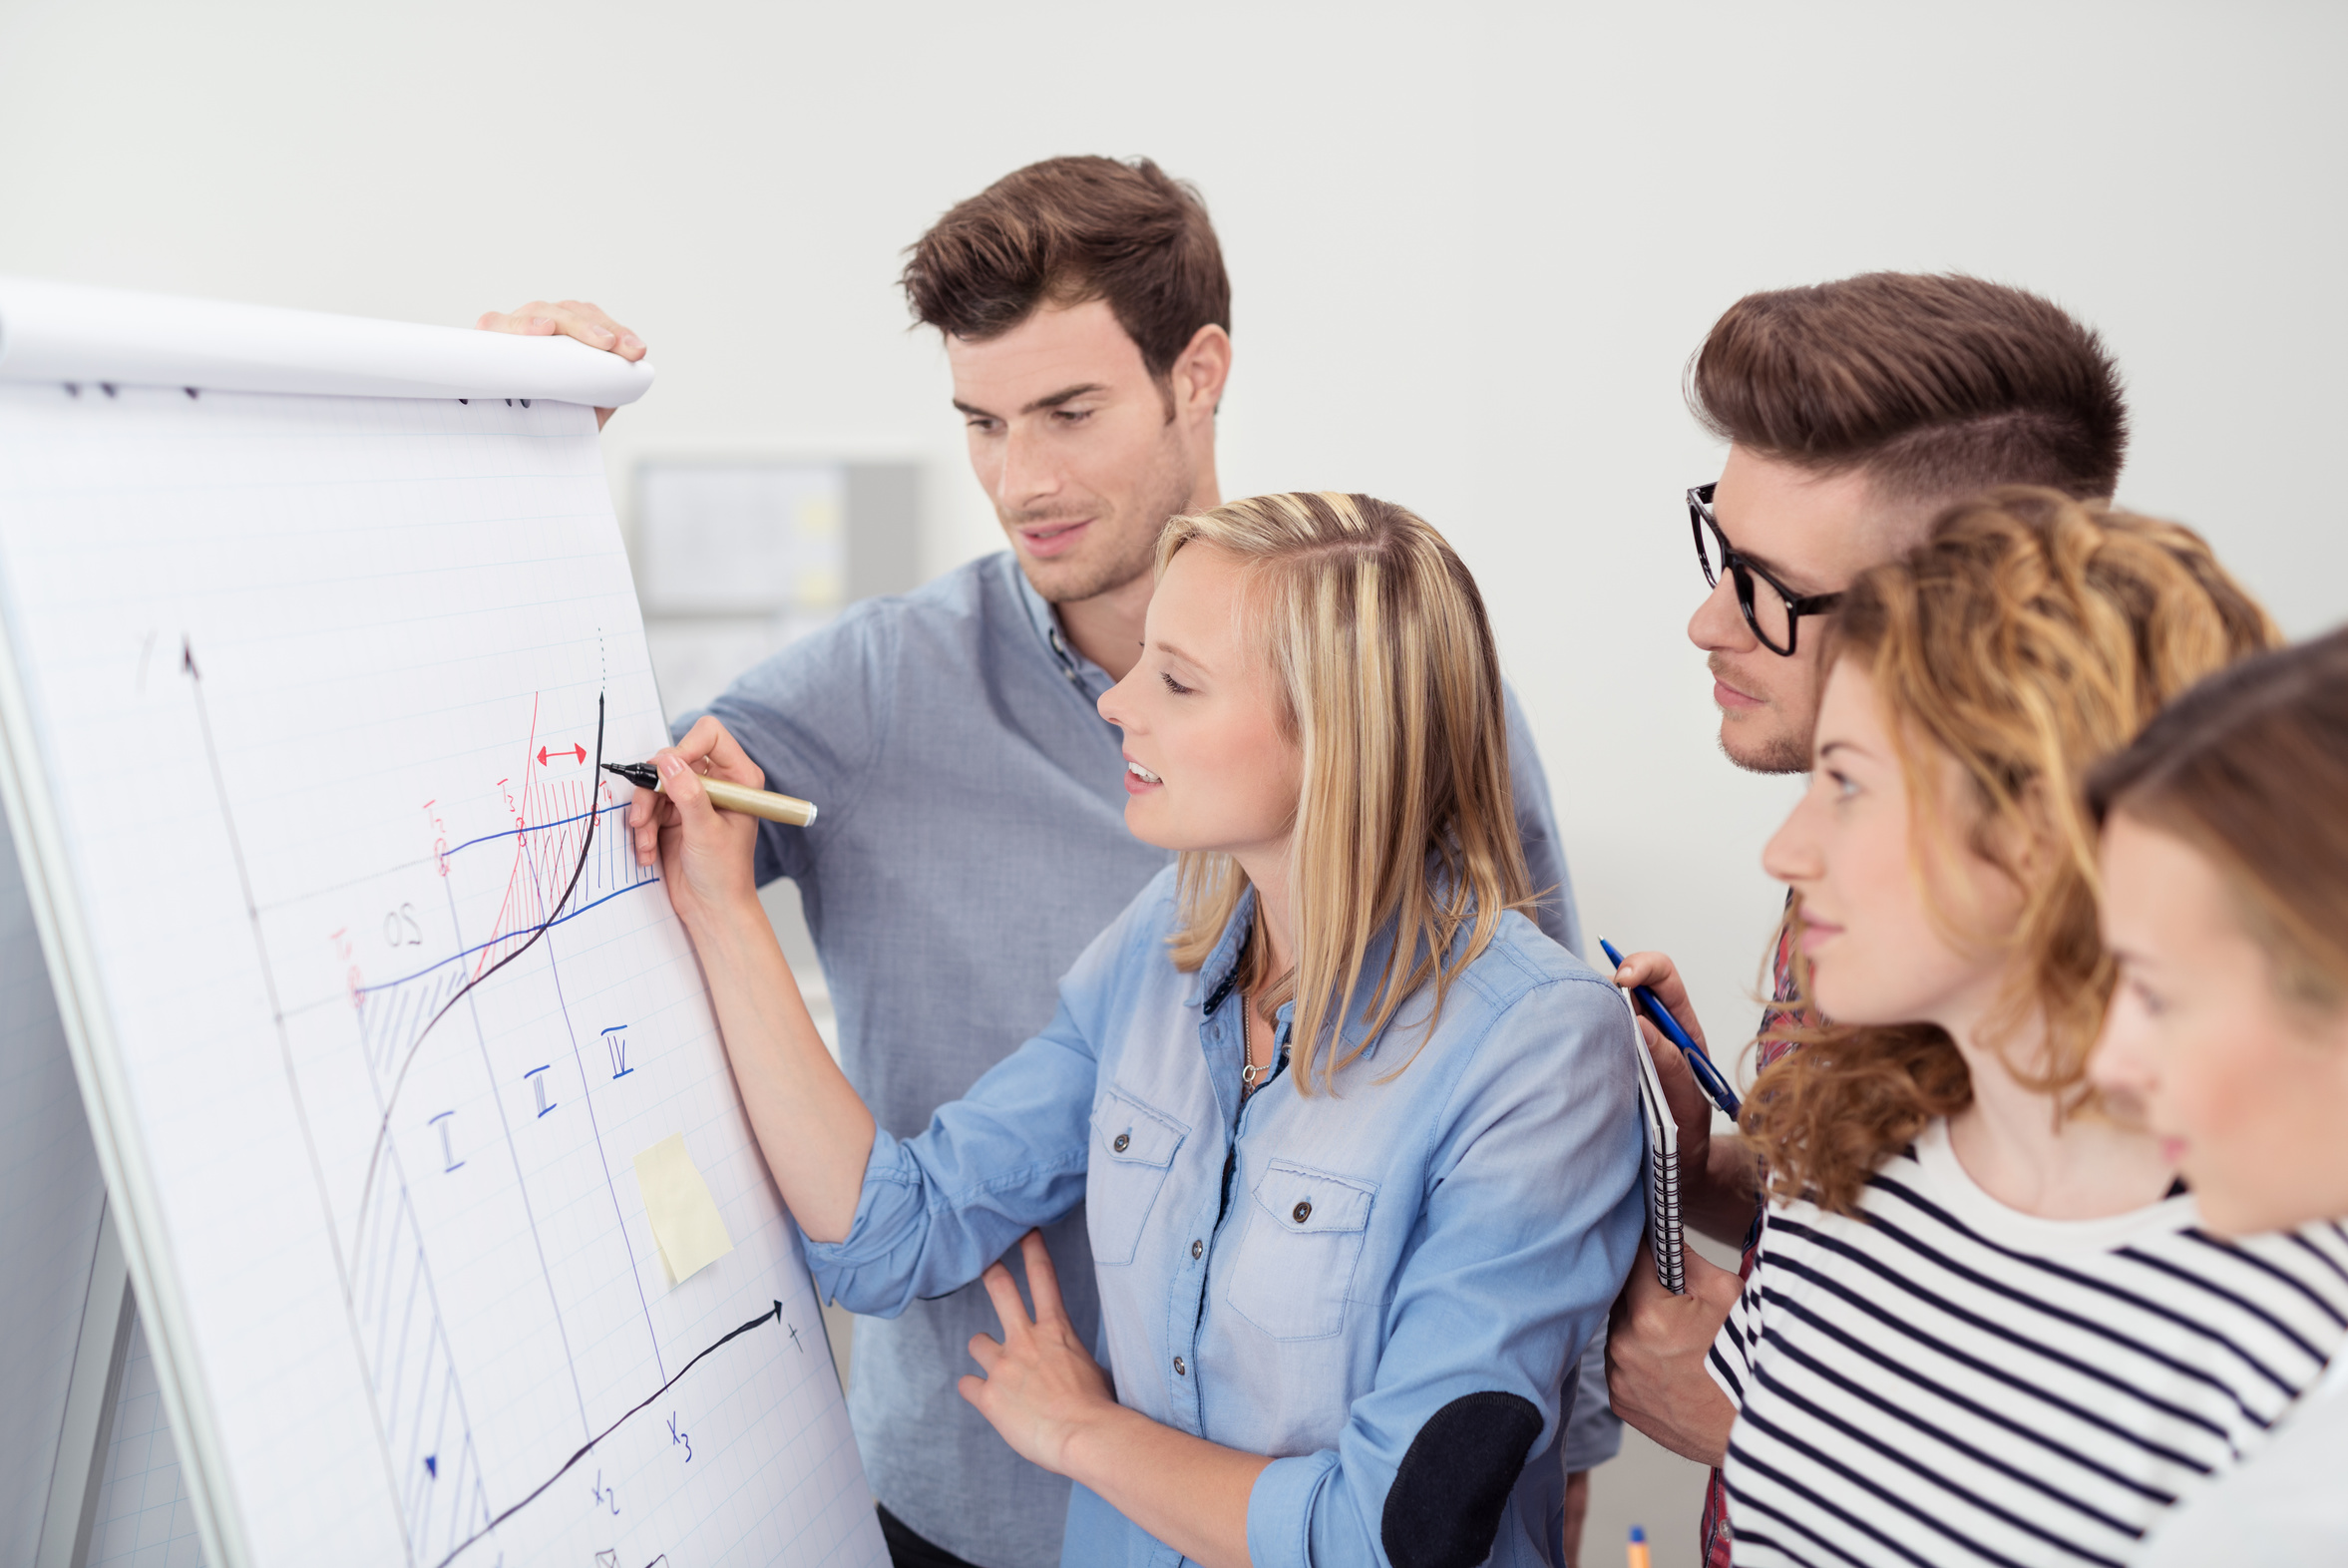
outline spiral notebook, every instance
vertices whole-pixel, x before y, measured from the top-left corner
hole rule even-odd
[[[1684,1239],[1680,1203],[1680,1180],[1676,1125],[1628,991],[1622,997],[1633,1012],[1633,1039],[1638,1065],[1641,1115],[1647,1156],[1645,1193],[1649,1233],[1659,1282],[1676,1295],[1686,1293]]]

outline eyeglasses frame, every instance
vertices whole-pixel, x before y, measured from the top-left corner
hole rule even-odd
[[[1686,493],[1695,548],[1708,586],[1717,589],[1719,583],[1703,535],[1709,527],[1719,546],[1723,568],[1732,576],[1743,617],[1759,642],[1771,652],[1791,658],[1798,644],[1798,624],[1803,615],[1818,615],[1834,609],[1843,595],[1840,591],[1804,595],[1793,592],[1762,568],[1732,548],[1711,509],[1717,482],[1689,488]],[[1785,603],[1788,619],[1786,644],[1780,648],[1760,626],[1754,604],[1754,578],[1765,583]]]

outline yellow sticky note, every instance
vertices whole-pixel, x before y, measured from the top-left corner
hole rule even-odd
[[[734,1248],[703,1178],[690,1159],[681,1134],[674,1134],[634,1156],[634,1167],[663,1267],[673,1287]]]

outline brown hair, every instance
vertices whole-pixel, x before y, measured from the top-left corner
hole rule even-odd
[[[2267,949],[2284,998],[2315,1014],[2333,1013],[2348,1003],[2348,627],[2313,641],[2247,660],[2200,683],[2161,713],[2129,748],[2098,766],[2088,783],[2089,808],[2099,825],[2117,811],[2180,838],[2210,857],[2233,887],[2251,937]]]
[[[1827,658],[1851,658],[1871,673],[1910,791],[1917,858],[1956,842],[1999,869],[2025,896],[2010,930],[1945,930],[1950,940],[2004,955],[2008,989],[1993,1027],[2011,1031],[2035,1016],[2045,1020],[2044,1056],[2035,1069],[2013,1063],[2017,1076],[2070,1112],[2084,1103],[2085,1069],[2111,989],[2110,966],[2097,933],[2095,837],[2080,791],[2086,770],[2129,741],[2166,700],[2212,670],[2276,642],[2273,623],[2189,529],[2019,485],[1999,489],[1943,513],[1923,548],[1862,575],[1843,597]],[[1935,1025],[1845,1026],[1822,1024],[1784,1030],[1803,1044],[1760,1075],[1741,1124],[1767,1164],[1770,1193],[1853,1214],[1870,1172],[1934,1116],[1953,1114],[1972,1098],[1968,1071],[1952,1040]],[[1965,799],[1944,799],[1942,757],[1956,760]],[[1796,981],[1807,994],[1807,963],[1796,961]]]
[[[1503,690],[1494,638],[1475,581],[1442,536],[1408,510],[1361,494],[1295,493],[1258,497],[1170,520],[1157,546],[1159,575],[1184,548],[1219,550],[1243,564],[1247,622],[1260,628],[1290,733],[1303,750],[1303,779],[1292,840],[1291,895],[1296,967],[1288,977],[1267,974],[1268,944],[1250,940],[1238,984],[1269,1010],[1293,995],[1299,1091],[1309,1093],[1316,1071],[1330,1085],[1422,985],[1434,986],[1422,1044],[1431,1033],[1449,986],[1491,943],[1506,912],[1531,902],[1515,821]],[[1197,970],[1218,944],[1249,884],[1229,855],[1185,851],[1179,858],[1180,927],[1169,943],[1177,969]],[[1353,1010],[1375,939],[1390,929],[1393,939],[1369,999]]]
[[[1761,455],[1821,474],[1864,470],[1885,499],[1946,504],[1997,484],[2039,484],[2078,499],[2110,497],[2115,489],[2128,441],[2127,415],[2117,370],[2098,334],[2038,294],[1964,275],[1875,272],[1814,285],[1749,294],[1722,315],[1689,365],[1685,392],[1692,411],[1711,433]]]
[[[1150,374],[1163,382],[1200,328],[1212,324],[1230,328],[1230,287],[1217,238],[1197,189],[1169,177],[1150,161],[1084,156],[1050,159],[1018,170],[951,208],[910,248],[901,281],[916,319],[950,334],[979,341],[1007,332],[1044,304],[1067,305],[1102,299],[1135,343]]]

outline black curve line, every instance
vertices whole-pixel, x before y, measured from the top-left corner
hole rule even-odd
[[[351,1292],[351,1278],[340,1240],[313,1129],[308,1118],[266,943],[262,933],[259,910],[231,808],[230,796],[211,727],[200,669],[193,654],[192,639],[183,633],[183,671],[191,681],[196,712],[223,826],[247,910],[248,924],[294,1110],[303,1134],[329,1242],[335,1259],[352,1347],[363,1369],[367,1364],[365,1344]],[[387,1482],[394,1497],[398,1496],[397,1473],[388,1448],[388,1431],[375,1383],[370,1378],[364,1387]],[[416,1546],[404,1512],[398,1522],[411,1559]]]
[[[555,1472],[530,1493],[494,1517],[480,1530],[457,1545],[435,1568],[447,1568],[459,1555],[548,1490],[604,1439],[633,1416],[655,1402],[702,1360],[733,1340],[769,1322],[781,1323],[782,1303],[777,1299],[768,1312],[741,1325],[695,1355],[682,1369],[639,1404],[631,1408],[581,1447]]]
[[[417,1033],[386,1096],[384,1109],[358,1205],[359,1225],[364,1228],[373,1183],[388,1136],[388,1129],[404,1079],[424,1040],[438,1022],[474,988],[529,951],[561,916],[583,876],[591,850],[599,813],[590,810],[580,856],[571,880],[547,919],[532,929],[528,941],[458,989]],[[599,776],[604,729],[604,693],[598,691],[595,771],[590,773],[590,805],[596,787],[591,781]]]

